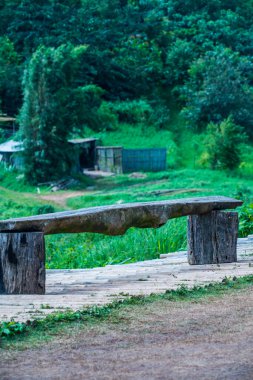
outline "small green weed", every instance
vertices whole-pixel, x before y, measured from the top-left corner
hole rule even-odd
[[[2,322],[0,325],[0,337],[10,337],[19,334],[21,334],[28,330],[28,324],[12,321],[9,322]]]

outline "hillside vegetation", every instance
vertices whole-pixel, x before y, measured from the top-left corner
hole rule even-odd
[[[33,2],[24,0],[4,0],[0,6],[0,96],[2,112],[19,116],[21,130],[19,136],[25,143],[26,180],[33,184],[62,176],[69,172],[71,161],[67,138],[100,133],[105,143],[119,143],[126,146],[167,146],[169,153],[169,166],[187,165],[188,159],[184,154],[185,150],[191,150],[195,152],[193,161],[207,167],[233,170],[242,162],[240,145],[251,140],[253,123],[252,110],[253,103],[252,36],[253,4],[251,0],[234,1],[172,0],[104,0],[98,2],[91,0],[46,0]],[[190,146],[185,146],[188,136],[188,129],[196,137],[189,139]],[[209,136],[200,143],[199,134]],[[134,143],[129,140],[130,135],[137,136]]]
[[[239,236],[243,237],[253,232],[253,206],[252,202],[253,184],[253,179],[245,176],[204,169],[189,169],[173,170],[157,173],[147,173],[145,178],[134,178],[130,175],[123,175],[97,180],[93,183],[93,190],[84,190],[82,195],[77,196],[67,199],[65,206],[60,206],[56,203],[41,199],[46,195],[53,195],[45,188],[40,188],[40,194],[36,193],[38,188],[25,185],[22,178],[14,171],[6,173],[2,167],[0,174],[4,176],[3,185],[7,187],[0,187],[0,218],[4,219],[12,217],[33,215],[66,209],[125,203],[130,202],[137,202],[211,195],[222,195],[235,197],[244,200],[245,204],[239,209],[240,223]],[[136,229],[132,228],[123,236],[113,237],[90,233],[80,234],[65,234],[46,237],[47,251],[47,268],[89,268],[111,264],[127,263],[149,259],[158,258],[161,253],[174,252],[178,250],[186,249],[186,217],[169,221],[165,226],[158,229]],[[73,193],[71,191],[57,194],[60,199],[64,194]]]
[[[240,236],[245,236],[253,231],[252,181],[253,165],[253,40],[253,0],[215,0],[77,0],[41,0],[37,1],[5,0],[0,5],[0,113],[16,116],[20,127],[14,138],[24,141],[25,173],[18,173],[11,167],[0,166],[0,219],[66,209],[136,201],[156,200],[209,195],[225,195],[243,199],[246,203],[240,210]],[[47,238],[47,267],[52,268],[77,268],[128,262],[157,257],[161,254],[186,248],[186,219],[172,220],[159,230],[129,230],[124,237],[109,237],[89,234],[51,237]],[[70,175],[72,160],[68,138],[98,136],[104,145],[119,145],[129,148],[167,147],[167,171],[159,173],[148,173],[141,179],[125,175],[93,181],[80,181],[81,196],[68,198],[65,204],[46,200],[41,196],[49,195],[46,187],[37,184],[57,180]],[[0,126],[0,141],[6,140],[5,130]],[[87,183],[93,190],[85,191]],[[156,195],[158,190],[168,192]]]

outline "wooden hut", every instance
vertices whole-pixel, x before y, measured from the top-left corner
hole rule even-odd
[[[8,165],[12,165],[13,166],[17,169],[22,170],[24,165],[22,156],[23,146],[22,142],[18,142],[13,140],[9,140],[4,143],[0,144],[0,162],[4,162]]]
[[[84,169],[93,170],[95,169],[96,161],[96,148],[98,144],[99,140],[100,139],[94,138],[82,138],[78,139],[72,139],[67,141],[71,144],[73,151],[73,172],[77,172]]]
[[[4,115],[0,115],[0,128],[5,138],[9,138],[13,135],[14,135],[17,129],[18,129],[16,123],[16,118]]]
[[[97,162],[98,168],[100,171],[116,173],[117,174],[121,174],[122,172],[122,147],[118,146],[98,146],[96,150],[97,150]]]

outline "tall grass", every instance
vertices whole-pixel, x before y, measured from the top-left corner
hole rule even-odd
[[[155,128],[150,126],[148,127],[142,124],[138,125],[120,124],[116,131],[107,131],[98,133],[94,135],[94,132],[90,131],[87,133],[100,139],[103,145],[107,145],[122,146],[125,148],[133,149],[150,148],[167,148],[167,162],[169,167],[178,167],[178,160],[179,152],[178,147],[173,138],[173,134],[168,130],[159,130],[159,131]]]
[[[230,173],[199,169],[182,169],[180,170],[170,170],[158,173],[146,173],[146,178],[133,178],[128,175],[117,176],[96,181],[96,189],[95,193],[86,192],[83,196],[69,199],[67,206],[73,209],[103,205],[126,203],[210,195],[223,195],[242,198],[247,205],[253,204],[253,178],[240,172]],[[129,263],[142,260],[158,258],[161,253],[173,252],[186,248],[186,221],[184,217],[170,221],[160,229],[130,229],[124,236],[112,237],[95,234],[67,234],[46,237],[47,251],[47,268],[89,268],[111,264]],[[0,167],[0,175],[4,174],[0,189],[0,219],[14,217],[25,216],[39,213],[42,207],[45,207],[45,202],[40,199],[35,188],[31,188],[23,183],[22,177],[18,179],[18,174],[13,171],[2,173]],[[246,206],[240,212],[240,236],[245,236],[253,232],[252,206]],[[154,192],[158,190],[169,190],[182,190],[180,193],[176,192],[158,196]]]
[[[31,215],[36,214],[39,208],[45,206],[46,202],[39,198],[38,191],[36,187],[29,185],[25,183],[23,175],[15,170],[11,167],[7,167],[0,162],[0,219],[6,219],[14,217],[30,216]]]
[[[159,258],[160,253],[174,252],[186,248],[186,220],[183,218],[169,221],[166,225],[158,229],[137,229],[133,228],[129,229],[125,235],[115,237],[93,234],[60,235],[47,237],[47,268],[67,268],[71,269],[78,268],[90,268],[114,264],[132,263],[133,262]]]

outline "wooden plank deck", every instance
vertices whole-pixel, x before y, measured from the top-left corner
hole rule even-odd
[[[23,321],[35,319],[58,310],[69,308],[74,310],[93,305],[102,305],[116,299],[123,298],[127,295],[137,295],[163,292],[168,289],[174,289],[183,284],[190,287],[196,284],[203,284],[222,280],[226,276],[241,276],[253,274],[253,238],[238,239],[238,263],[212,265],[190,266],[187,262],[186,252],[179,252],[166,255],[161,255],[161,259],[147,261],[123,265],[112,265],[101,268],[74,270],[47,270],[47,280],[46,295],[0,295],[0,321],[14,319],[18,321]]]

